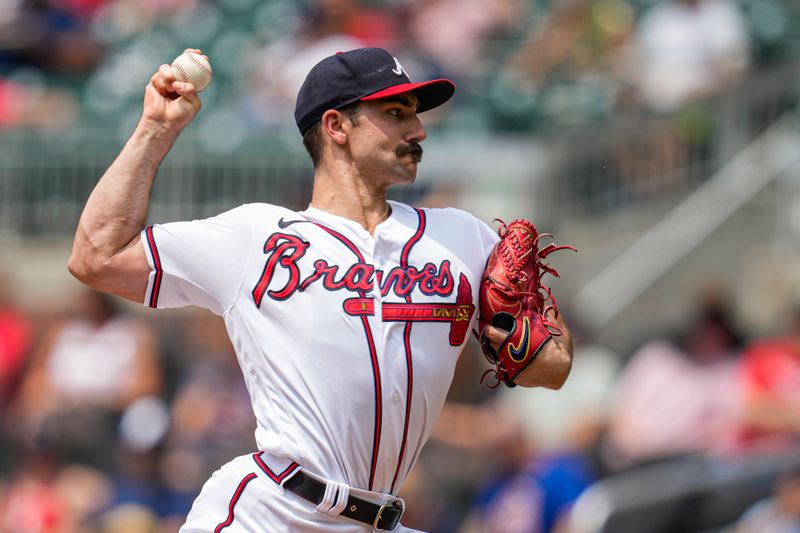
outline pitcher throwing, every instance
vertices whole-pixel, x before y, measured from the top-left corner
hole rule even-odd
[[[334,54],[312,67],[297,97],[295,120],[316,169],[310,206],[300,213],[265,203],[250,203],[206,220],[146,226],[149,193],[159,164],[202,105],[192,84],[176,81],[169,65],[162,65],[146,86],[143,113],[136,130],[89,197],[78,227],[68,269],[85,284],[159,309],[197,304],[223,317],[246,381],[257,421],[257,452],[227,462],[204,486],[180,532],[327,532],[412,531],[398,525],[405,505],[395,495],[414,464],[443,405],[459,355],[476,320],[479,288],[486,263],[498,237],[489,227],[468,213],[455,209],[419,209],[385,199],[388,186],[413,183],[427,133],[416,115],[447,102],[456,87],[444,78],[413,84],[399,61],[383,49],[370,48]],[[563,334],[546,343],[515,380],[518,385],[559,388],[569,372],[573,346],[562,320],[554,318]],[[508,335],[490,325],[485,334],[498,347]]]

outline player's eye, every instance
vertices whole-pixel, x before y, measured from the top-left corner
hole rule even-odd
[[[395,108],[388,110],[388,113],[395,117],[400,116],[402,110]]]

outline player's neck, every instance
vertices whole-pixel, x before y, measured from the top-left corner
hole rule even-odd
[[[362,181],[351,175],[333,174],[321,172],[317,170],[310,205],[317,209],[357,222],[371,232],[375,226],[390,216],[390,208],[386,198],[386,188],[369,187]]]

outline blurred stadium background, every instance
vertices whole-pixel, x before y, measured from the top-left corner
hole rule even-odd
[[[786,0],[0,0],[0,533],[111,533],[176,531],[200,485],[217,466],[254,447],[249,403],[221,322],[209,314],[191,310],[152,313],[84,291],[66,273],[66,260],[81,207],[96,180],[116,155],[138,119],[143,88],[155,68],[189,47],[200,47],[211,59],[216,79],[203,95],[204,109],[166,159],[155,188],[150,219],[158,222],[206,216],[250,201],[264,201],[302,209],[308,202],[312,172],[292,119],[294,96],[308,67],[333,51],[375,45],[391,49],[414,79],[444,75],[459,85],[453,103],[423,117],[430,134],[418,182],[395,197],[420,206],[458,205],[484,219],[525,217],[581,251],[552,260],[564,277],[552,285],[579,343],[573,373],[563,391],[493,390],[477,384],[486,365],[473,342],[464,353],[440,425],[401,494],[409,504],[405,525],[434,533],[791,532],[800,530],[800,120],[800,1]]]

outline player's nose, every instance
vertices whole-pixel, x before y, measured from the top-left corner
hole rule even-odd
[[[418,143],[424,141],[427,137],[427,133],[418,116],[414,115],[413,119],[411,121],[411,126],[407,134],[404,139],[407,142],[416,142]]]

